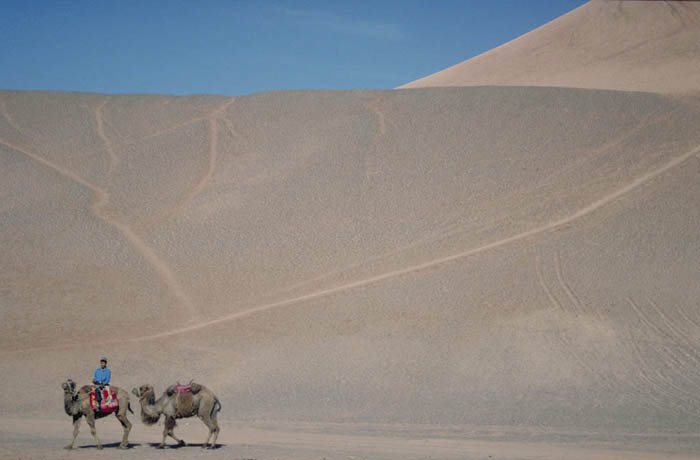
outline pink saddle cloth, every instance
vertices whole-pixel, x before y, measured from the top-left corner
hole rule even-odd
[[[176,384],[173,389],[174,394],[187,394],[192,392],[192,385],[190,384]]]

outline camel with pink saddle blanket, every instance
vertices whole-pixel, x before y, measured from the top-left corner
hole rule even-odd
[[[217,415],[222,406],[219,400],[209,389],[198,383],[191,382],[185,385],[178,383],[167,388],[165,392],[156,401],[153,385],[143,385],[138,388],[134,388],[132,392],[138,397],[141,405],[141,419],[145,424],[150,425],[157,423],[161,415],[165,416],[165,421],[162,441],[157,448],[164,448],[167,435],[178,441],[178,445],[185,446],[185,442],[174,435],[174,429],[176,425],[176,419],[198,416],[210,431],[202,447],[215,448],[218,435],[220,431],[217,420]]]

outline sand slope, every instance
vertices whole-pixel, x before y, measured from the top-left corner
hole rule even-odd
[[[512,41],[459,64],[407,84],[403,88],[447,86],[501,85],[556,86],[658,92],[666,94],[700,94],[700,3],[681,1],[620,1],[594,0],[559,18]]]
[[[62,411],[60,383],[69,377],[86,384],[102,354],[109,356],[115,384],[128,389],[148,381],[160,391],[173,381],[201,380],[222,399],[223,447],[213,458],[697,458],[700,408],[700,201],[699,4],[687,2],[593,2],[507,44],[407,87],[439,86],[388,91],[308,91],[263,93],[245,97],[120,95],[0,91],[0,386],[0,458],[53,458],[70,435],[70,421]],[[148,443],[158,441],[161,427],[145,427],[132,415],[135,458],[161,458]],[[120,438],[118,422],[108,419],[97,424],[107,444]],[[179,428],[188,441],[204,440],[204,428],[195,421]],[[84,427],[75,456],[91,457],[93,441]],[[195,454],[189,448],[165,453],[185,458]]]
[[[2,393],[0,403],[6,416],[64,420],[59,383],[69,376],[86,383],[101,354],[109,355],[115,383],[127,388],[149,381],[159,389],[175,380],[201,379],[222,398],[224,420],[370,424],[380,432],[387,423],[411,426],[454,426],[457,434],[520,430],[524,439],[575,440],[659,450],[695,451],[700,384],[700,283],[700,180],[700,111],[696,104],[645,93],[555,88],[477,87],[385,91],[265,93],[241,98],[134,96],[25,92],[0,92],[1,219],[0,224],[0,385],[17,390],[30,383],[40,391]],[[159,428],[138,428],[151,435],[157,440]]]

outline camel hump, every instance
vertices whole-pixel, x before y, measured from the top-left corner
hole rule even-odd
[[[166,389],[166,393],[168,397],[171,397],[174,393],[175,395],[175,389],[176,385],[171,385]]]
[[[175,402],[176,414],[176,418],[189,417],[193,415],[195,411],[194,398],[192,392],[186,393],[176,393]]]
[[[193,382],[188,383],[190,384],[183,384],[177,383],[168,387],[166,390],[166,394],[170,397],[174,395],[191,394],[197,394],[202,390],[203,386]]]

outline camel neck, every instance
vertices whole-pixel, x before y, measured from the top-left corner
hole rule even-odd
[[[68,392],[64,392],[64,409],[67,414],[71,416],[74,415],[74,411],[75,397],[74,395]]]

